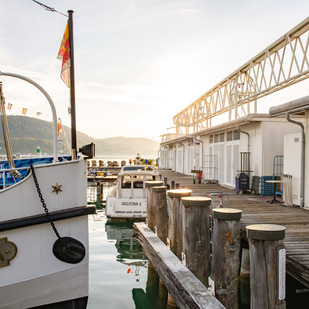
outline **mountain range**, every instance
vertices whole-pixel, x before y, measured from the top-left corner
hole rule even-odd
[[[42,154],[52,155],[53,147],[52,143],[53,133],[52,123],[50,122],[34,118],[23,116],[8,116],[8,124],[13,153],[30,154],[36,154],[39,146]],[[156,158],[159,147],[159,142],[145,138],[125,137],[115,137],[100,139],[96,139],[78,131],[77,134],[77,143],[78,149],[84,145],[94,142],[96,146],[96,157],[103,156],[135,156],[138,152],[142,157],[147,156],[152,158]],[[0,130],[0,154],[5,154],[4,140],[2,130]],[[70,144],[71,138],[71,131],[69,127],[63,125],[63,129]],[[69,153],[68,147],[66,145],[64,137],[62,143],[61,141],[59,149],[65,153]]]

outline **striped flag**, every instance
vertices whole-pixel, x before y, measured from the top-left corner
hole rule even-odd
[[[25,115],[26,115],[27,111],[27,108],[23,108],[22,110],[22,114]]]
[[[12,105],[12,103],[8,103],[8,110],[11,110],[12,108],[13,103]]]
[[[67,21],[67,23],[63,37],[57,58],[61,60],[62,61],[61,76],[62,79],[69,88],[70,88],[70,78],[69,69],[71,65],[70,60],[70,52],[69,33],[69,24]]]

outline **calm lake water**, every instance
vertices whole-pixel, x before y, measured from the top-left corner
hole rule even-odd
[[[147,276],[147,261],[142,251],[133,237],[133,233],[132,224],[124,222],[114,223],[107,221],[104,210],[98,211],[97,215],[89,216],[90,248],[90,259],[89,288],[90,290],[87,308],[91,309],[98,308],[136,308],[132,295],[133,290],[140,289],[144,290],[146,286]]]

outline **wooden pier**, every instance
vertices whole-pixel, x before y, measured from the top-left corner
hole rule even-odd
[[[179,308],[187,308],[222,309],[226,308],[220,304],[220,303],[207,289],[182,263],[154,233],[145,223],[135,223],[135,227],[137,231],[139,242],[142,246],[150,262],[156,270],[160,278],[175,300]]]
[[[285,226],[286,228],[284,243],[286,250],[286,272],[304,285],[309,289],[309,211],[295,207],[287,207],[278,203],[269,204],[267,201],[272,199],[272,197],[262,197],[258,195],[244,194],[236,194],[234,189],[225,188],[217,184],[193,184],[193,177],[179,173],[163,169],[159,171],[163,178],[167,177],[169,184],[172,181],[179,184],[180,188],[184,187],[188,189],[192,190],[192,196],[196,195],[203,196],[207,193],[216,192],[220,192],[228,194],[229,198],[229,207],[236,208],[242,210],[242,217],[240,221],[241,237],[245,246],[248,240],[246,234],[246,226],[254,224],[276,224]],[[217,205],[213,205],[215,208]],[[222,205],[225,207],[228,205]]]

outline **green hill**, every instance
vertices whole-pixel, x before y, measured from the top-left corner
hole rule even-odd
[[[30,154],[35,154],[38,146],[43,154],[53,155],[53,147],[52,143],[53,133],[52,123],[40,119],[22,116],[8,116],[9,129],[13,153]],[[78,148],[86,144],[93,142],[96,144],[96,156],[134,156],[138,153],[156,158],[159,147],[159,142],[144,138],[133,138],[117,137],[102,139],[95,139],[81,132],[77,132],[77,142]],[[2,129],[0,129],[0,154],[5,154],[4,140],[3,138]],[[63,126],[69,143],[71,140],[71,135],[70,128]],[[59,149],[63,149],[65,154],[69,152],[65,144],[61,142]]]

